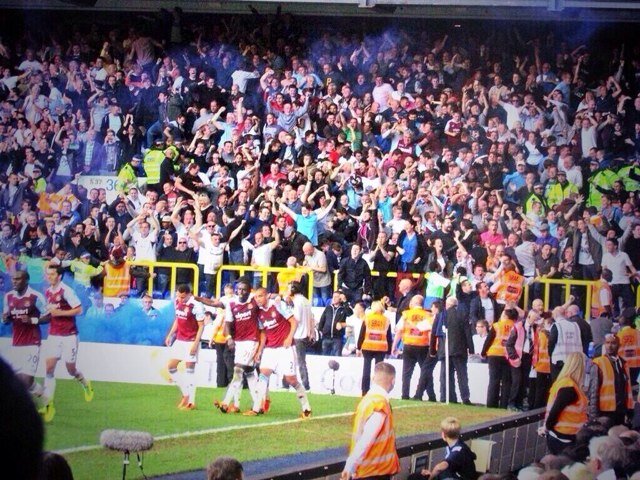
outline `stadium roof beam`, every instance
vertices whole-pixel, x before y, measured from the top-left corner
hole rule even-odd
[[[130,0],[126,2],[119,0],[17,0],[0,0],[0,8],[55,10],[82,10],[140,12],[156,12],[162,8],[169,10],[178,5],[187,13],[249,14],[249,5],[253,5],[258,11],[265,14],[274,13],[279,6],[288,13],[303,16],[332,16],[373,18],[378,17],[501,20],[633,22],[640,22],[640,3],[636,0],[413,0],[333,0],[329,3],[316,0],[293,0],[280,2],[272,0]]]

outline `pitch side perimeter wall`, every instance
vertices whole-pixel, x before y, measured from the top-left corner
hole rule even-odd
[[[115,382],[167,385],[161,373],[169,358],[171,349],[167,347],[81,342],[79,347],[78,364],[84,375],[93,380]],[[335,357],[307,355],[311,391],[317,393],[329,393],[334,385],[336,394],[348,396],[361,396],[361,378],[363,359],[356,357]],[[216,351],[201,349],[195,373],[197,386],[215,387],[216,369]],[[469,363],[468,368],[472,402],[485,404],[488,381],[488,369],[486,364],[477,364]],[[0,338],[0,355],[11,364],[14,351],[9,338]],[[400,399],[401,387],[402,359],[387,360],[396,367],[397,375],[396,385],[391,396]],[[44,360],[46,356],[46,339],[41,348],[38,376],[44,376]],[[420,369],[416,366],[412,379],[411,393],[415,392]],[[434,370],[435,391],[439,393],[440,365]],[[334,373],[328,366],[329,359],[337,361],[340,367],[335,373],[335,383],[333,379]],[[56,374],[59,378],[70,378],[63,365],[58,367]],[[274,375],[271,381],[271,388],[277,389],[281,380]]]

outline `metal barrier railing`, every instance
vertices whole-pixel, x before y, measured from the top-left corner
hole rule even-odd
[[[571,287],[584,287],[586,291],[584,299],[584,309],[586,321],[589,321],[591,312],[593,288],[592,287],[598,283],[598,280],[580,280],[566,279],[538,278],[535,281],[544,285],[543,301],[545,310],[549,310],[551,287],[556,286],[564,287],[564,302],[567,302],[571,293]],[[399,276],[417,278],[424,276],[428,279],[428,272],[420,273],[409,273],[389,272],[385,273],[371,270],[371,276],[375,277],[396,278]],[[530,290],[533,285],[523,284],[523,292],[521,297],[522,305],[527,306],[530,304]],[[333,282],[334,290],[338,288],[338,272],[335,272]],[[640,288],[638,288],[636,294],[636,307],[640,307]]]
[[[220,297],[222,290],[222,274],[224,271],[233,272],[238,272],[241,277],[247,272],[252,272],[261,273],[261,286],[267,289],[269,273],[291,272],[293,271],[300,275],[307,275],[308,280],[307,282],[308,294],[307,298],[311,300],[313,296],[313,274],[309,269],[303,268],[297,268],[293,269],[284,267],[261,267],[245,265],[224,265],[220,267],[216,276],[216,285],[215,296]]]
[[[153,295],[154,273],[155,269],[160,268],[167,268],[171,270],[169,282],[169,291],[172,297],[176,289],[176,275],[178,269],[187,269],[193,271],[193,284],[192,288],[195,295],[199,294],[199,270],[197,265],[188,263],[162,262],[156,262],[141,260],[135,260],[126,262],[128,266],[141,266],[149,268],[150,278],[149,276],[147,290],[149,295]]]

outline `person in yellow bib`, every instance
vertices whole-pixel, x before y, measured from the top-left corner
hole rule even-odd
[[[371,306],[371,310],[366,314],[357,342],[357,356],[361,356],[364,358],[361,388],[363,397],[369,391],[371,378],[371,361],[374,360],[376,364],[382,362],[386,354],[390,353],[392,340],[390,322],[384,313],[385,309],[382,301],[374,301]]]
[[[431,333],[434,321],[434,314],[422,308],[424,297],[416,294],[411,300],[409,309],[403,312],[400,320],[396,326],[396,331],[391,354],[395,356],[399,353],[398,347],[401,340],[403,344],[402,355],[403,360],[402,379],[402,399],[409,399],[410,384],[416,364],[420,365],[420,380],[416,394],[413,398],[417,400],[422,400],[422,394],[426,388],[429,401],[436,401],[435,393],[433,385],[433,372],[438,358],[430,356],[429,351]]]
[[[626,419],[630,418],[633,412],[634,401],[632,397],[629,368],[624,359],[619,356],[620,340],[619,335],[607,334],[604,341],[603,354],[594,359],[591,367],[589,389],[589,417],[593,420],[603,416],[611,419],[614,425],[624,424]]]
[[[623,359],[630,372],[631,387],[635,387],[638,383],[638,377],[640,374],[640,332],[635,325],[636,309],[632,307],[625,308],[618,320],[621,327],[617,334],[620,342],[618,355]]]
[[[577,433],[587,421],[588,398],[582,389],[585,371],[585,355],[581,352],[575,352],[568,355],[560,373],[551,388],[547,405],[544,425],[538,429],[538,434],[547,437],[547,447],[551,454],[558,455],[567,447],[574,445]]]
[[[397,453],[393,417],[389,400],[389,393],[394,389],[396,373],[394,366],[386,362],[381,362],[375,365],[372,387],[359,403],[355,414],[350,452],[341,476],[341,480],[373,478],[380,480],[389,479],[399,471],[399,459]]]

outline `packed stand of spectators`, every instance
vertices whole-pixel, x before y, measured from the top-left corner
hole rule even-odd
[[[332,31],[311,31],[290,15],[235,17],[213,22],[186,16],[179,9],[164,13],[156,33],[139,24],[126,28],[75,28],[2,39],[0,57],[4,77],[0,79],[1,253],[6,272],[24,265],[37,285],[44,262],[61,263],[78,284],[111,297],[145,293],[150,282],[157,297],[169,293],[171,270],[128,267],[127,260],[198,263],[202,295],[212,296],[221,265],[277,266],[290,269],[267,280],[270,291],[283,290],[283,282],[298,280],[301,266],[313,279],[315,305],[331,304],[334,273],[346,304],[387,296],[396,307],[400,297],[395,283],[369,273],[423,274],[413,288],[425,296],[424,305],[455,295],[474,320],[496,321],[503,306],[519,299],[524,283],[531,285],[531,300],[544,296],[538,277],[599,280],[613,292],[599,304],[597,314],[614,315],[634,303],[632,287],[640,262],[637,154],[640,150],[639,46],[573,45],[550,32],[523,38],[517,29],[478,33],[393,30],[363,37]],[[85,175],[115,175],[114,193],[82,182]],[[176,271],[176,283],[191,283],[193,274],[187,269]],[[563,291],[552,288],[551,307],[562,304]],[[576,304],[584,304],[585,289],[575,288]],[[338,345],[325,341],[327,351],[337,352]]]

